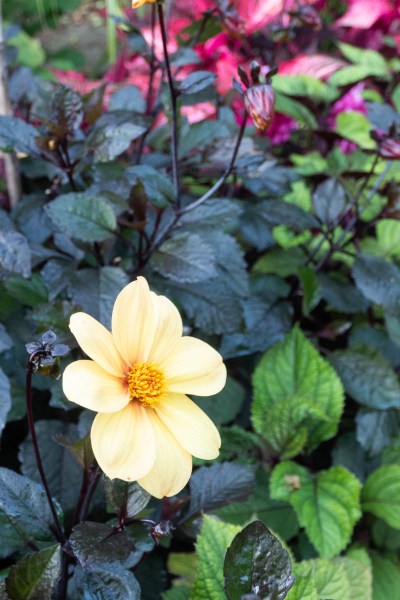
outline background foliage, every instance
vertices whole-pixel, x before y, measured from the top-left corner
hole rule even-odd
[[[400,382],[400,216],[399,184],[400,62],[398,56],[400,17],[396,2],[376,3],[374,11],[367,0],[284,3],[204,1],[189,9],[177,1],[167,5],[170,59],[176,98],[171,102],[154,4],[134,12],[112,3],[90,7],[71,0],[21,3],[4,1],[6,45],[13,116],[0,116],[0,148],[19,156],[24,197],[10,210],[4,176],[1,182],[0,239],[0,423],[1,441],[0,496],[0,596],[12,600],[59,597],[185,600],[258,598],[298,600],[400,600]],[[108,326],[117,292],[138,274],[145,274],[153,289],[171,298],[183,315],[186,332],[208,341],[223,354],[230,375],[225,389],[213,398],[193,398],[218,425],[223,441],[220,458],[211,464],[198,460],[188,486],[177,498],[155,501],[136,484],[101,479],[97,486],[88,434],[93,416],[66,401],[59,379],[34,375],[34,410],[39,444],[56,509],[68,539],[61,549],[34,460],[25,407],[26,344],[51,329],[74,353],[61,361],[61,368],[81,354],[67,326],[71,313],[83,309]],[[279,70],[273,78],[277,114],[267,134],[260,134],[244,112],[243,98],[231,85],[239,64],[247,73],[252,59]],[[63,30],[72,11],[78,21],[97,23],[97,63],[91,64],[80,47],[45,48],[49,26]],[[119,43],[117,61],[107,67],[105,50],[106,18],[109,49]],[[171,124],[177,130],[177,171],[171,168]]]

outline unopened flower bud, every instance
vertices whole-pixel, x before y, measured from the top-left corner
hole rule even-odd
[[[301,24],[311,27],[315,31],[320,31],[322,27],[322,21],[316,9],[311,6],[307,5],[300,8],[296,15]]]
[[[386,138],[380,143],[379,153],[381,157],[394,160],[400,160],[400,139]]]
[[[246,108],[250,115],[255,125],[260,131],[265,132],[269,127],[274,116],[275,108],[275,95],[272,87],[268,84],[259,84],[261,85],[250,86],[245,92],[244,98]]]

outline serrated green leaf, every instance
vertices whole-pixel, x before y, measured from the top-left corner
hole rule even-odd
[[[300,525],[304,527],[309,538],[321,556],[328,558],[332,557],[339,553],[348,543],[355,524],[361,515],[359,500],[361,485],[358,479],[347,470],[339,466],[320,472],[314,477],[303,467],[292,462],[283,462],[275,468],[272,474],[270,483],[271,497],[280,500],[288,500],[294,507],[299,519]]]
[[[301,267],[298,272],[303,289],[303,302],[302,300],[303,313],[307,316],[309,316],[310,312],[318,305],[321,299],[321,290],[317,275],[312,267]]]
[[[196,545],[196,549],[199,559],[199,567],[194,585],[190,596],[191,600],[226,600],[224,588],[223,564],[226,551],[233,538],[242,529],[240,527],[225,523],[209,516],[205,515],[203,521],[201,532],[197,539]]]
[[[314,580],[310,577],[296,577],[294,584],[292,588],[287,595],[286,600],[319,600],[318,594]]]
[[[372,525],[371,531],[373,543],[379,548],[391,551],[395,551],[400,549],[400,530],[392,528],[384,521],[380,519],[375,519]]]
[[[152,260],[153,267],[166,278],[183,283],[194,283],[210,279],[217,276],[216,265],[216,255],[212,246],[203,240],[198,234],[187,233],[181,233],[164,242],[158,251],[153,255]]]
[[[287,95],[302,96],[320,101],[324,100],[327,101],[335,99],[338,94],[337,90],[318,79],[309,75],[301,74],[295,75],[274,75],[273,84],[274,89]]]
[[[83,192],[65,194],[59,196],[49,204],[46,205],[45,209],[47,214],[58,230],[63,232],[76,239],[86,242],[102,241],[110,237],[116,228],[116,217],[110,205],[106,199]]]
[[[319,600],[351,600],[349,585],[345,572],[342,566],[339,562],[330,561],[325,559],[318,559],[314,560],[304,561],[294,566],[294,572],[296,576],[309,579],[314,583],[318,596]]]
[[[369,475],[362,492],[362,506],[364,511],[369,512],[382,519],[393,528],[400,529],[400,465],[384,465]]]
[[[344,138],[349,140],[355,143],[364,149],[374,149],[376,144],[370,135],[371,125],[365,116],[359,112],[353,111],[340,112],[336,119],[336,133],[337,133]]]
[[[257,486],[255,492],[245,501],[236,503],[232,503],[215,511],[225,522],[244,525],[254,518],[258,518],[282,539],[287,540],[291,538],[297,534],[299,529],[297,519],[292,506],[287,502],[283,502],[272,499],[269,492],[269,478],[265,472],[260,470],[257,474]]]
[[[59,577],[61,565],[61,558],[60,545],[57,544],[41,551],[33,554],[28,555],[12,566],[6,580],[6,589],[8,594],[12,600],[51,600],[57,582]]]
[[[376,238],[366,238],[362,241],[361,246],[364,253],[384,258],[389,259],[400,254],[400,221],[393,219],[381,219],[376,226]]]
[[[276,110],[295,119],[297,121],[311,128],[317,127],[317,122],[313,113],[302,103],[292,98],[281,93],[277,92],[275,95],[275,106]]]
[[[292,586],[294,579],[291,575],[291,563],[289,555],[278,540],[261,521],[254,521],[236,535],[228,549],[225,557],[224,566],[225,590],[228,600],[241,600],[245,594],[257,594],[258,596],[276,598],[276,600],[283,600]]]
[[[54,523],[44,490],[42,486],[8,469],[0,467],[0,533],[2,542],[0,546],[0,555],[6,556],[24,547],[32,541],[39,545],[54,541],[52,530]],[[60,519],[61,517],[61,510],[56,502],[56,508]]]
[[[349,593],[349,600],[372,600],[372,571],[370,567],[359,560],[348,557],[340,557],[334,560],[334,565],[339,565],[342,567],[348,583]]]
[[[187,585],[192,586],[195,579],[199,561],[197,554],[194,552],[181,552],[177,553],[171,552],[168,557],[168,572],[180,578],[173,581],[175,586]]]
[[[372,562],[373,586],[373,600],[400,600],[400,571],[398,565],[391,560],[374,551],[370,551],[370,555]]]
[[[312,449],[336,433],[343,407],[343,391],[339,378],[330,366],[319,354],[298,328],[294,328],[284,339],[273,346],[262,358],[253,375],[254,399],[252,406],[252,421],[255,431],[264,439],[280,454],[292,457],[306,445]]]
[[[397,377],[390,364],[377,350],[365,345],[359,345],[346,350],[337,352],[331,356],[331,362],[339,374],[344,385],[346,392],[359,403],[369,408],[381,410],[400,407],[400,386]]]

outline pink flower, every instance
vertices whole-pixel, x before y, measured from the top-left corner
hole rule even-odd
[[[266,136],[270,138],[273,145],[277,145],[285,142],[289,140],[292,132],[297,128],[296,121],[290,117],[281,113],[276,113]]]

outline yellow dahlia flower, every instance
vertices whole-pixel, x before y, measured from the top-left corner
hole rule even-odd
[[[108,477],[131,481],[135,480],[153,496],[160,498],[177,494],[188,482],[192,468],[192,455],[204,459],[214,459],[219,455],[220,439],[218,431],[206,414],[184,394],[212,395],[220,391],[226,383],[226,369],[219,353],[206,343],[196,338],[182,335],[182,321],[177,309],[171,301],[150,291],[146,279],[140,277],[120,292],[112,310],[112,333],[88,314],[76,313],[71,316],[70,328],[82,349],[93,360],[79,360],[67,366],[63,376],[63,390],[68,400],[97,412],[91,430],[91,440],[94,454],[101,468]]]
[[[132,0],[132,8],[135,9],[140,7],[146,4],[152,4],[157,2],[157,0]]]

